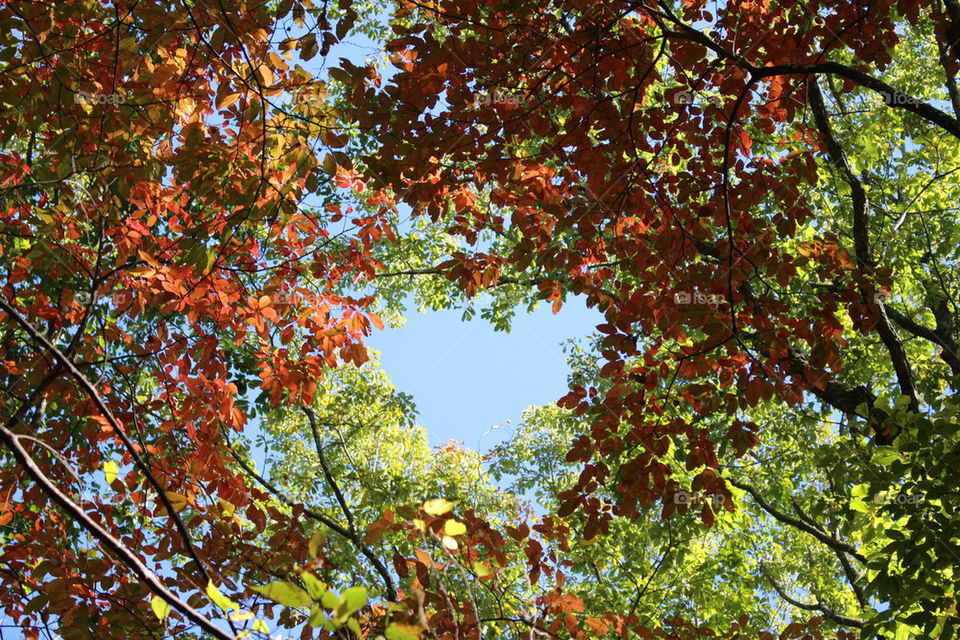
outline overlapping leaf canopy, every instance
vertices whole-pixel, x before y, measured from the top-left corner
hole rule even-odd
[[[960,7],[956,1],[571,2],[561,1],[355,3],[69,2],[0,4],[0,233],[3,390],[0,605],[24,637],[265,637],[274,631],[308,637],[465,638],[496,637],[953,637],[957,620],[957,384],[958,182]],[[465,308],[506,329],[517,310],[543,301],[557,312],[575,295],[605,315],[593,339],[570,346],[570,390],[555,406],[530,408],[514,438],[485,457],[454,445],[432,452],[415,424],[412,400],[395,389],[361,342],[385,321],[400,324],[407,305]]]

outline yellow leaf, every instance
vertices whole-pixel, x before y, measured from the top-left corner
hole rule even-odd
[[[465,524],[454,519],[448,519],[444,525],[444,533],[448,536],[455,536],[464,534],[467,530]]]
[[[336,174],[337,166],[336,160],[332,154],[328,153],[324,156],[323,165],[323,169],[327,174],[332,176]]]
[[[308,544],[308,549],[309,555],[313,558],[317,558],[319,548],[325,540],[323,532],[317,531],[312,536]]]
[[[452,502],[442,498],[438,498],[436,499],[428,500],[423,505],[423,510],[427,513],[434,516],[439,516],[449,512],[454,506]]]
[[[164,600],[158,596],[154,595],[151,601],[151,607],[158,619],[162,621],[166,618],[170,611],[170,605]]]
[[[237,622],[249,620],[255,617],[254,613],[250,611],[240,611],[232,613],[228,617],[233,621],[237,621]]]
[[[262,65],[257,69],[257,73],[263,86],[268,87],[274,83],[274,76],[272,71],[268,65]]]
[[[240,97],[240,93],[228,93],[221,96],[223,97],[217,96],[216,107],[221,110],[227,108],[237,101]]]
[[[812,256],[815,251],[815,249],[813,245],[809,243],[799,243],[796,248],[798,253],[804,257],[808,257]]]
[[[181,494],[173,492],[166,492],[166,499],[169,501],[175,512],[179,513],[184,509],[187,503],[187,497]]]
[[[442,538],[442,544],[448,549],[453,551],[458,550],[459,546],[455,538],[445,535]]]
[[[239,605],[223,595],[213,582],[209,581],[207,585],[206,592],[208,596],[214,603],[224,611],[228,611],[231,609],[235,609],[239,610]]]
[[[399,623],[391,622],[385,631],[386,640],[419,640],[422,628],[417,626]]]
[[[115,480],[119,470],[119,467],[117,463],[113,461],[109,461],[104,463],[103,467],[106,481],[108,485],[112,484],[114,480]]]

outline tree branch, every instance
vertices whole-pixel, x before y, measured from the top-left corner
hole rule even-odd
[[[212,621],[195,610],[164,586],[158,578],[135,554],[90,517],[75,503],[55,486],[46,476],[19,442],[18,436],[5,426],[0,426],[0,439],[12,452],[19,465],[37,484],[48,497],[70,515],[72,519],[85,529],[116,556],[146,584],[156,595],[212,636],[221,640],[233,640],[233,636],[214,625]]]
[[[813,79],[809,84],[810,102],[816,124],[826,143],[828,158],[840,170],[851,189],[853,204],[853,225],[854,247],[857,265],[863,274],[869,276],[873,274],[874,266],[869,243],[869,219],[870,204],[861,181],[856,175],[850,166],[845,153],[833,132],[818,83]],[[910,398],[910,409],[916,412],[919,408],[918,395],[912,371],[902,342],[887,317],[885,305],[874,299],[876,292],[872,285],[861,286],[861,291],[869,304],[877,309],[879,318],[876,329],[890,356],[898,381],[901,393]]]
[[[152,473],[137,451],[136,447],[100,396],[93,385],[69,358],[65,355],[44,336],[12,306],[0,298],[0,309],[6,313],[52,356],[71,374],[112,427],[136,465],[144,474],[155,491],[183,541],[186,552],[197,566],[200,573],[207,582],[212,581],[209,574],[197,554],[186,528],[156,477]]]
[[[386,567],[382,562],[362,541],[355,525],[352,512],[343,494],[331,473],[324,454],[315,415],[309,407],[302,405],[303,410],[307,417],[311,428],[317,453],[325,479],[332,489],[348,523],[349,531],[347,536],[361,553],[370,560],[377,572],[383,580],[387,591],[387,598],[391,601],[397,601],[397,596],[393,581]]]
[[[258,473],[238,455],[232,444],[228,451],[237,463],[243,468],[246,473],[252,477],[272,495],[284,504],[291,507],[300,506],[307,516],[320,522],[338,534],[348,539],[352,538],[350,532],[345,529],[334,521],[323,514],[313,510],[304,504],[296,502],[285,495],[274,485]]]
[[[326,482],[333,490],[337,501],[347,521],[350,535],[355,538],[357,537],[356,527],[353,518],[352,512],[344,496],[333,476],[330,470],[326,460],[321,441],[315,415],[311,409],[304,405],[303,410],[307,417],[310,425],[317,454]]]
[[[325,515],[310,508],[306,505],[292,500],[284,494],[274,485],[258,473],[238,455],[231,444],[229,452],[242,468],[272,495],[283,503],[290,507],[301,506],[305,515],[323,524],[342,537],[352,542],[363,555],[369,560],[383,580],[387,591],[387,599],[393,602],[397,601],[396,590],[391,577],[385,566],[369,549],[359,541],[358,537]]]
[[[771,584],[779,596],[791,605],[803,610],[822,613],[827,618],[843,626],[848,626],[857,628],[861,628],[865,625],[863,621],[838,614],[818,601],[816,604],[811,604],[803,603],[787,595],[777,582],[766,571],[762,564],[761,571]]]
[[[722,58],[730,61],[749,73],[754,81],[782,75],[834,75],[848,79],[883,96],[885,102],[889,107],[903,109],[916,114],[954,136],[960,139],[960,121],[935,107],[912,96],[899,92],[887,83],[864,72],[840,63],[828,61],[812,64],[788,64],[764,66],[756,66],[740,55],[725,48],[700,31],[684,23],[671,12],[662,1],[660,5],[662,11],[658,11],[643,3],[639,3],[659,23],[666,36],[691,40],[706,47]],[[680,30],[669,30],[658,17],[665,17]]]
[[[759,493],[756,489],[749,485],[727,478],[731,484],[749,493],[761,508],[777,520],[807,533],[832,549],[849,554],[863,564],[867,564],[866,558],[850,545],[831,536],[819,528],[786,514],[769,504]]]
[[[889,306],[884,305],[887,315],[902,328],[912,334],[935,344],[942,349],[941,357],[948,365],[955,376],[960,375],[960,358],[957,351],[957,346],[950,336],[943,335],[939,329],[932,329],[920,324],[908,316]]]

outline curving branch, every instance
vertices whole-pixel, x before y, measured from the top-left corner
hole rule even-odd
[[[856,69],[836,62],[824,62],[815,64],[792,64],[761,67],[750,69],[751,73],[755,78],[762,79],[782,75],[832,75],[851,80],[883,97],[885,104],[891,108],[897,108],[912,112],[954,136],[960,139],[960,121],[937,108],[913,96],[901,92],[885,82]]]
[[[371,563],[384,582],[387,599],[392,602],[396,602],[398,598],[393,580],[382,561],[369,549],[355,533],[345,528],[324,514],[310,508],[304,504],[293,500],[287,496],[276,486],[257,472],[236,452],[231,444],[228,452],[247,474],[255,480],[274,497],[284,504],[291,507],[298,506],[302,508],[304,515],[319,522],[340,536],[350,541]]]
[[[372,564],[384,582],[387,592],[387,598],[391,601],[397,601],[396,590],[389,572],[383,563],[363,542],[358,532],[352,512],[338,484],[332,474],[327,463],[320,438],[319,429],[314,412],[304,404],[302,408],[309,421],[318,457],[326,482],[331,486],[342,511],[348,523],[348,533],[346,537],[352,541],[355,546]]]
[[[791,516],[781,511],[767,502],[753,486],[736,481],[728,477],[726,480],[735,486],[749,493],[762,509],[777,520],[807,533],[830,548],[840,552],[848,554],[856,559],[866,566],[867,559],[850,545],[828,534],[818,527],[802,520]]]
[[[233,640],[234,636],[217,627],[212,621],[198,612],[168,589],[159,579],[134,553],[91,518],[74,502],[56,487],[53,483],[43,472],[19,441],[19,437],[6,426],[0,426],[0,439],[11,452],[21,468],[32,478],[51,501],[60,507],[77,523],[85,529],[115,556],[121,560],[127,567],[159,597],[190,620],[198,625],[207,633],[220,640]]]
[[[843,150],[832,129],[819,85],[814,80],[809,83],[810,103],[817,127],[826,142],[828,158],[842,174],[844,181],[851,187],[853,206],[853,225],[854,249],[857,266],[864,275],[872,275],[875,266],[869,243],[869,216],[871,206],[862,182],[852,169]],[[879,318],[876,329],[890,356],[897,378],[901,393],[910,398],[910,407],[914,412],[919,409],[918,394],[914,378],[902,341],[891,324],[884,305],[873,301],[873,305],[878,309]],[[861,292],[869,301],[877,294],[871,285],[861,286]]]
[[[865,625],[864,621],[839,614],[835,612],[818,600],[816,604],[803,603],[789,596],[785,591],[767,571],[761,563],[761,572],[767,579],[781,598],[793,606],[802,610],[821,613],[825,617],[842,626],[861,628]]]
[[[868,601],[859,583],[860,579],[850,562],[845,553],[833,549],[840,563],[846,578],[854,594],[861,609],[866,609],[868,606]]]
[[[355,537],[357,536],[356,527],[351,510],[339,486],[331,472],[324,453],[318,426],[314,412],[308,407],[304,405],[303,410],[307,417],[310,425],[316,451],[326,483],[333,489],[337,501],[347,521],[350,534]]]
[[[960,350],[952,336],[945,330],[946,326],[940,326],[935,329],[929,328],[917,322],[908,316],[888,305],[884,305],[887,316],[903,329],[913,335],[926,340],[940,347],[942,351],[940,355],[942,360],[949,366],[953,376],[960,376]]]
[[[0,298],[0,309],[6,313],[38,343],[48,353],[53,356],[66,371],[74,378],[110,425],[132,458],[136,467],[143,473],[154,490],[174,524],[184,544],[185,550],[198,569],[205,581],[210,582],[211,578],[204,564],[199,557],[183,522],[170,502],[165,491],[146,463],[139,454],[135,445],[102,399],[94,386],[69,358],[56,347],[12,306]]]
[[[290,507],[301,506],[305,515],[320,522],[342,537],[350,538],[350,532],[325,515],[289,498],[276,486],[254,470],[235,450],[231,443],[228,452],[247,474],[257,481],[261,486],[282,503]]]
[[[645,9],[658,24],[667,37],[690,40],[707,48],[718,56],[735,64],[748,73],[753,82],[778,76],[798,75],[802,76],[833,75],[847,79],[882,96],[887,106],[912,112],[954,136],[960,139],[960,121],[930,104],[908,94],[902,93],[887,83],[862,71],[840,63],[829,61],[810,64],[788,64],[761,66],[755,65],[742,56],[722,46],[704,33],[685,23],[673,14],[665,2],[659,1],[659,10],[642,2],[637,3],[639,7]],[[671,30],[664,21],[670,22],[675,28]]]

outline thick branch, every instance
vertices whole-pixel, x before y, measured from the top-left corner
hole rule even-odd
[[[885,310],[888,316],[899,326],[913,335],[934,343],[942,349],[941,357],[949,366],[954,377],[960,375],[960,356],[957,351],[957,346],[951,337],[936,329],[932,329],[918,323],[911,318],[889,306],[885,305]]]
[[[397,601],[396,591],[391,577],[386,567],[382,562],[362,541],[355,525],[352,512],[344,496],[330,470],[326,460],[319,434],[319,428],[317,424],[315,415],[310,407],[302,406],[303,410],[307,417],[311,428],[317,453],[325,479],[332,489],[348,523],[349,531],[348,537],[356,547],[372,564],[383,580],[387,591],[387,598],[391,601]]]
[[[955,57],[957,62],[960,63],[960,2],[957,0],[945,0],[945,5],[948,22],[945,32],[947,40],[944,47]]]
[[[857,628],[861,628],[865,625],[863,621],[838,614],[818,601],[817,604],[811,604],[803,603],[787,595],[777,582],[764,569],[760,569],[768,579],[779,596],[791,605],[803,610],[822,613],[827,618],[843,626],[848,626]]]
[[[159,597],[190,620],[197,624],[212,636],[221,640],[233,640],[233,636],[219,628],[210,620],[195,610],[164,586],[157,577],[135,554],[90,517],[75,503],[59,490],[41,470],[19,442],[17,435],[4,426],[0,426],[0,439],[12,452],[19,465],[37,484],[48,497],[70,515],[73,520],[85,529],[131,570]]]
[[[866,558],[850,545],[835,538],[820,529],[805,522],[782,512],[768,503],[759,493],[756,489],[749,485],[727,478],[731,484],[749,493],[761,508],[777,520],[807,533],[832,549],[849,554],[863,564],[866,564]]]
[[[939,60],[945,74],[945,80],[948,94],[956,117],[960,118],[960,89],[951,70],[952,64],[947,60],[951,53],[951,44],[953,45],[953,50],[960,54],[960,40],[950,43],[936,33],[934,35],[940,56]],[[952,5],[960,15],[960,4],[955,0],[948,0],[948,5]],[[939,12],[944,11],[940,0],[934,0],[934,9]],[[948,25],[960,24],[950,20]],[[955,29],[947,29],[955,34],[957,33]],[[950,40],[950,36],[945,32],[946,39]]]
[[[859,579],[850,562],[846,555],[835,549],[833,550],[841,564],[841,566],[861,609],[865,609],[868,605],[868,601],[858,583]]]
[[[828,61],[812,64],[788,64],[765,66],[756,66],[740,55],[728,50],[700,31],[684,23],[666,9],[661,15],[667,17],[679,30],[669,30],[660,22],[666,36],[691,40],[706,47],[722,58],[732,62],[749,73],[753,81],[784,75],[834,75],[848,79],[883,96],[885,103],[892,108],[898,108],[913,112],[960,139],[960,121],[935,107],[912,96],[901,93],[885,82],[857,69],[836,62]],[[655,14],[650,6],[645,9]],[[666,7],[661,3],[661,9]]]
[[[855,256],[858,267],[863,274],[872,275],[875,264],[871,256],[869,241],[869,217],[870,205],[863,185],[850,166],[842,147],[833,133],[820,88],[814,78],[809,85],[810,102],[816,124],[826,143],[828,158],[840,170],[851,189],[853,204],[853,231]],[[876,293],[872,286],[861,287],[862,293],[878,312],[877,332],[890,355],[897,377],[901,393],[909,397],[911,410],[917,411],[919,407],[918,396],[911,368],[902,342],[887,317],[885,306],[872,300]]]
[[[896,435],[887,425],[888,413],[874,406],[877,397],[864,385],[852,387],[830,380],[822,384],[815,380],[810,380],[808,375],[809,365],[806,358],[791,349],[788,356],[791,367],[791,374],[799,377],[806,383],[808,391],[819,400],[836,409],[850,415],[858,415],[866,420],[875,435],[875,443],[881,445],[891,445]],[[866,415],[860,414],[859,409],[862,405],[866,405]]]
[[[204,565],[199,559],[185,526],[167,496],[165,491],[137,451],[136,447],[100,396],[93,385],[75,365],[70,358],[65,355],[44,336],[14,308],[0,298],[0,310],[4,311],[50,354],[72,375],[115,431],[138,468],[142,471],[157,494],[167,513],[174,523],[183,542],[187,553],[196,565],[204,579],[209,583],[211,579]]]

